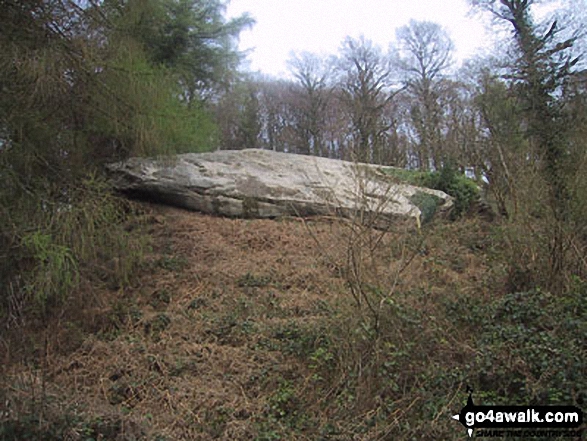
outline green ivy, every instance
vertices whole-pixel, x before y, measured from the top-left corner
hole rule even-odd
[[[578,404],[584,401],[587,388],[587,373],[585,369],[587,330],[587,283],[583,282],[567,293],[556,296],[540,290],[508,294],[488,304],[475,301],[457,306],[452,313],[469,323],[475,336],[476,357],[473,376],[479,390],[488,401],[501,401],[505,404]]]

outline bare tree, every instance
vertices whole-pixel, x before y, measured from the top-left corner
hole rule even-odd
[[[385,118],[385,110],[395,95],[391,65],[389,57],[383,54],[380,48],[363,37],[357,40],[349,37],[343,43],[338,64],[338,71],[341,76],[340,80],[341,98],[349,117],[354,138],[354,156],[358,161],[381,163],[383,140],[392,125],[390,121]]]
[[[326,61],[313,54],[305,52],[301,54],[293,54],[288,63],[290,71],[298,81],[299,87],[292,88],[297,98],[294,104],[297,115],[296,128],[301,144],[299,151],[306,154],[312,154],[320,156],[327,156],[327,151],[324,144],[325,117],[330,95],[328,80],[329,72]]]
[[[439,104],[440,80],[452,63],[452,54],[454,46],[448,34],[437,24],[432,22],[411,20],[409,24],[397,30],[397,37],[399,44],[397,56],[398,65],[403,73],[403,82],[415,99],[411,111],[412,120],[419,139],[419,148],[418,148],[420,167],[428,170],[431,160],[434,167],[439,167],[442,162],[442,142],[440,130],[442,109]]]
[[[295,85],[289,81],[270,78],[263,78],[258,81],[259,95],[259,118],[261,126],[260,143],[262,147],[275,151],[281,151],[295,153],[303,153],[300,149],[301,142],[295,130],[297,118],[297,114],[295,110],[295,103],[299,92],[293,90]]]
[[[250,78],[233,86],[218,102],[215,107],[216,119],[218,125],[220,138],[219,149],[237,150],[247,148],[256,148],[260,146],[260,136],[262,128],[260,117],[259,88],[258,84]]]

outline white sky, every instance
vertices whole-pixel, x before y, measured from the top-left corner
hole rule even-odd
[[[357,37],[363,35],[385,49],[394,41],[396,29],[409,23],[410,19],[434,21],[446,29],[455,43],[457,60],[462,60],[471,56],[480,48],[491,44],[486,29],[479,14],[471,15],[468,0],[231,0],[227,12],[228,17],[234,17],[248,11],[257,22],[252,29],[241,33],[240,50],[253,49],[248,58],[251,70],[274,76],[287,76],[286,60],[290,57],[291,51],[305,51],[326,55],[335,55],[346,36]]]

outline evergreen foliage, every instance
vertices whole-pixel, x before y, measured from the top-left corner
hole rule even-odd
[[[576,75],[574,69],[580,59],[571,52],[577,38],[560,38],[559,21],[555,20],[544,30],[532,20],[531,8],[536,2],[532,0],[502,0],[498,2],[483,0],[473,0],[473,4],[483,7],[489,11],[499,20],[507,23],[513,29],[514,63],[508,67],[506,76],[511,92],[518,100],[517,111],[513,119],[518,125],[518,131],[528,147],[523,153],[518,173],[525,177],[517,183],[525,194],[523,199],[514,194],[514,211],[518,212],[519,204],[526,205],[515,221],[529,231],[530,224],[534,223],[544,230],[548,230],[548,247],[542,255],[548,255],[546,267],[538,269],[538,273],[544,272],[548,274],[547,289],[561,292],[568,283],[569,244],[577,240],[574,231],[573,208],[576,204],[571,186],[572,180],[580,174],[577,164],[570,161],[570,141],[573,130],[566,108],[567,100],[564,93]],[[531,249],[536,241],[535,237],[526,237],[526,248]],[[537,207],[536,198],[541,192],[544,196],[540,202],[545,208]],[[506,163],[502,154],[502,163]]]
[[[141,240],[132,239],[122,228],[121,223],[127,216],[128,207],[113,196],[103,177],[103,164],[135,155],[154,155],[205,150],[215,147],[217,130],[205,100],[229,80],[240,55],[236,52],[234,38],[251,20],[245,16],[228,22],[223,18],[224,5],[221,1],[169,0],[78,2],[73,0],[21,1],[9,0],[2,3],[0,43],[0,236],[0,306],[4,313],[16,314],[8,305],[36,303],[40,310],[63,301],[78,285],[81,275],[91,278],[105,262],[116,262],[110,275],[114,284],[126,283],[141,254]]]
[[[441,171],[431,172],[423,175],[421,179],[421,184],[427,187],[445,192],[454,198],[455,205],[454,216],[458,217],[467,213],[472,204],[479,199],[479,189],[475,182],[459,172],[453,167],[449,165],[446,165],[439,170]]]
[[[453,214],[454,218],[460,217],[466,214],[471,206],[479,199],[480,195],[479,189],[477,185],[473,180],[468,178],[448,163],[438,171],[427,172],[423,171],[392,168],[381,168],[382,172],[408,184],[426,187],[431,189],[443,191],[455,199],[455,208]],[[432,217],[437,204],[433,204],[433,196],[423,197],[424,193],[416,193],[414,196],[415,203],[422,209],[421,204],[426,207],[427,219]]]
[[[418,191],[410,198],[411,202],[415,204],[420,210],[422,214],[421,219],[422,223],[426,223],[433,219],[435,213],[439,203],[441,200],[440,198],[434,195],[423,192]]]

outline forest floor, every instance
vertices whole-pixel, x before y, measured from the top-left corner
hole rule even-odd
[[[451,395],[440,397],[433,410],[426,409],[432,420],[409,414],[413,409],[426,407],[415,383],[408,389],[408,379],[398,376],[397,395],[385,398],[368,379],[360,382],[362,364],[378,354],[344,343],[357,340],[358,318],[367,313],[349,287],[349,257],[349,227],[345,222],[326,219],[243,220],[213,217],[171,208],[143,204],[149,219],[146,226],[152,238],[151,250],[131,289],[105,289],[78,307],[82,321],[55,320],[25,342],[34,352],[5,341],[2,402],[3,440],[21,433],[37,439],[100,440],[150,440],[413,439],[432,423],[434,435],[461,440],[465,430],[449,418],[464,405],[464,386],[457,381]],[[418,310],[426,322],[442,328],[442,338],[426,334],[428,328],[420,328],[419,344],[435,344],[447,360],[468,354],[466,330],[457,328],[439,312],[443,304],[460,296],[491,297],[504,276],[489,260],[488,225],[475,219],[441,223],[427,227],[429,231],[368,232],[374,252],[361,258],[359,269],[365,273],[365,285],[390,289],[382,298]],[[414,372],[430,368],[428,355],[411,359]],[[389,403],[384,418],[377,418],[384,402]]]

